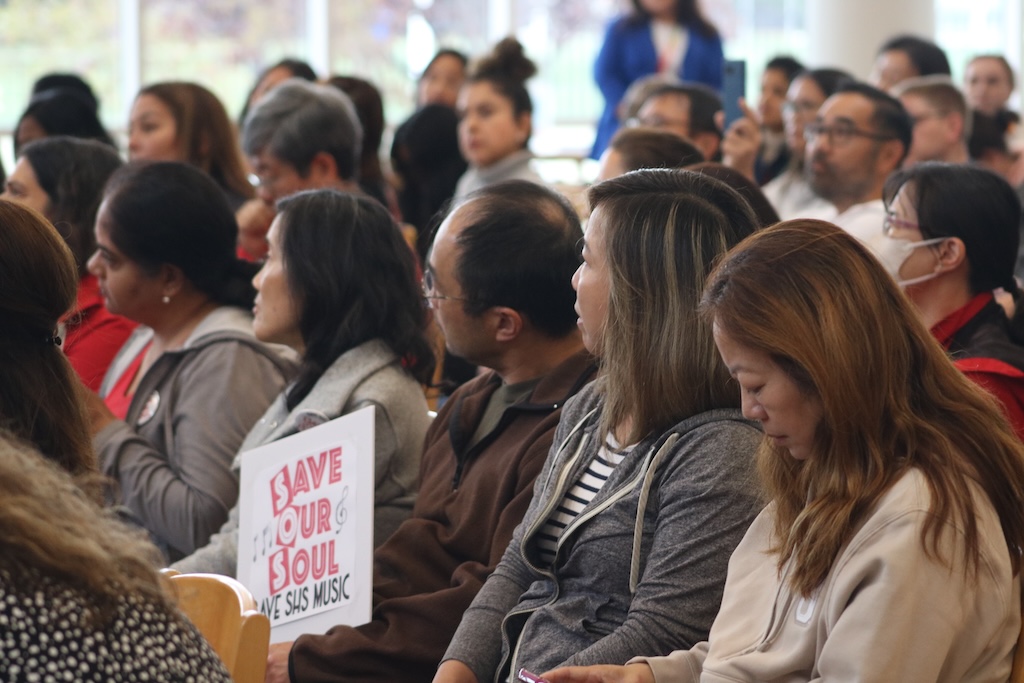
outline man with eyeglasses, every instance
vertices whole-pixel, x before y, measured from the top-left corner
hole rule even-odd
[[[594,377],[595,361],[585,352],[578,327],[571,278],[581,261],[579,220],[570,204],[554,191],[526,181],[509,181],[488,186],[468,196],[451,211],[438,230],[425,268],[424,295],[445,335],[449,350],[488,370],[456,390],[440,410],[425,439],[419,492],[412,515],[374,552],[373,609],[370,623],[358,627],[336,626],[325,635],[307,634],[292,643],[271,646],[267,683],[316,681],[429,683],[464,612],[501,557],[532,498],[533,484],[548,454],[564,403]]]
[[[868,245],[880,238],[885,211],[882,199],[885,180],[891,173],[899,168],[909,148],[912,134],[911,120],[898,100],[877,89],[862,83],[849,83],[841,87],[823,103],[814,121],[805,127],[805,173],[812,190],[832,205],[831,210],[813,217],[831,221]]]
[[[720,156],[722,133],[715,120],[716,113],[722,109],[721,100],[715,92],[706,86],[694,83],[665,83],[654,88],[646,97],[638,110],[636,118],[627,122],[628,126],[651,128],[672,133],[690,142],[699,150],[706,160],[717,160]]]
[[[903,169],[925,161],[937,161],[949,163],[967,163],[969,159],[967,140],[969,136],[969,116],[965,97],[948,76],[934,75],[904,80],[894,87],[894,94],[905,108],[913,123],[913,136],[908,154],[903,163]]]

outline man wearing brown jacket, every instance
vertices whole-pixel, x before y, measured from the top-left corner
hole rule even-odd
[[[425,271],[425,293],[451,352],[490,370],[456,390],[440,411],[426,437],[419,495],[412,516],[376,551],[372,621],[359,627],[334,626],[326,635],[307,635],[272,647],[266,680],[299,683],[388,681],[394,683],[429,682],[462,615],[500,559],[531,498],[534,481],[546,459],[563,404],[594,376],[594,360],[584,351],[576,323],[571,276],[580,263],[578,219],[570,205],[560,196],[531,182],[513,181],[481,189],[456,206],[438,230]]]

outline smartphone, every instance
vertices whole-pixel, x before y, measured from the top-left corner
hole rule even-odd
[[[530,672],[526,668],[521,668],[518,672],[517,679],[525,683],[548,683],[546,680]]]
[[[723,67],[723,86],[722,95],[725,118],[724,123],[725,130],[728,130],[732,123],[745,116],[738,103],[739,98],[745,97],[746,71],[746,60],[725,60]]]

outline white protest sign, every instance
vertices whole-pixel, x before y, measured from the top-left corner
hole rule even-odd
[[[271,620],[271,642],[289,641],[304,633],[322,633],[335,624],[358,625],[369,621],[371,608],[374,495],[374,408],[368,407],[242,454],[238,556],[238,579],[253,593],[261,612]]]

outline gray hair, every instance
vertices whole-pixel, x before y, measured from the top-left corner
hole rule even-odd
[[[306,174],[315,156],[324,151],[334,157],[339,177],[348,180],[357,179],[363,134],[355,108],[348,96],[336,88],[307,82],[300,79],[290,79],[271,90],[248,114],[244,123],[242,144],[246,155],[256,155],[266,150],[282,161],[291,164],[301,176]]]

